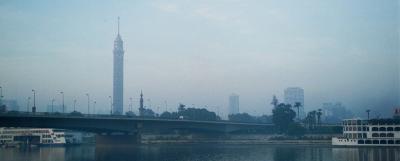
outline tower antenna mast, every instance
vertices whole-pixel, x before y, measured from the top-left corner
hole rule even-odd
[[[120,32],[119,33],[120,25],[120,17],[118,15],[118,36]]]

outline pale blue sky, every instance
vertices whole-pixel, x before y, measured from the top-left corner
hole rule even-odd
[[[269,103],[273,94],[277,95],[281,101],[284,88],[291,86],[299,86],[305,88],[306,110],[319,108],[323,102],[340,101],[351,109],[360,111],[366,108],[378,108],[382,114],[387,114],[395,106],[400,106],[399,27],[399,0],[376,1],[376,0],[295,1],[239,0],[221,0],[133,1],[57,1],[1,0],[0,8],[0,83],[7,98],[18,99],[21,106],[25,107],[25,98],[31,95],[30,89],[35,88],[38,92],[38,106],[46,106],[54,96],[60,103],[59,89],[66,93],[66,104],[72,104],[74,98],[78,99],[78,105],[82,110],[87,107],[85,93],[89,92],[98,103],[98,108],[108,108],[108,97],[112,92],[112,48],[116,33],[116,18],[121,16],[121,34],[126,46],[125,61],[125,106],[129,97],[137,98],[142,88],[146,97],[151,99],[152,106],[163,106],[166,99],[170,110],[175,109],[178,102],[203,106],[218,106],[221,112],[226,112],[228,95],[233,92],[240,95],[240,111],[260,114],[270,113],[271,107]]]

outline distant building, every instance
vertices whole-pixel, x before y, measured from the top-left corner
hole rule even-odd
[[[19,111],[19,107],[20,108],[16,100],[11,100],[3,99],[2,102],[2,104],[6,106],[6,111]]]
[[[230,116],[232,114],[238,114],[239,112],[239,95],[235,94],[231,94],[229,97],[229,112]]]
[[[340,102],[333,103],[329,102],[327,103],[323,103],[322,105],[323,115],[325,122],[330,123],[336,123],[340,122],[344,119],[350,119],[354,117],[354,114],[349,110]]]
[[[305,114],[304,109],[304,90],[302,88],[298,87],[289,87],[284,90],[284,101],[287,105],[288,104],[292,105],[292,108],[298,101],[301,105],[300,109],[299,107],[300,114],[299,114],[301,118],[304,118]],[[296,112],[297,114],[297,111]]]

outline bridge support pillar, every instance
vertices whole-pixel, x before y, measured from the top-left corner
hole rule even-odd
[[[133,133],[125,134],[127,133],[119,134],[107,133],[109,134],[97,134],[96,137],[96,147],[109,146],[133,146],[141,143],[141,138],[139,133]]]

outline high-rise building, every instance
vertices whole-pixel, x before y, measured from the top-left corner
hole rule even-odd
[[[292,105],[292,108],[297,102],[301,104],[301,105],[299,109],[299,116],[302,118],[304,118],[305,113],[304,110],[304,91],[302,88],[298,87],[288,87],[290,88],[286,88],[284,92],[284,101],[287,105],[288,104]],[[297,110],[295,110],[296,112],[297,114]]]
[[[123,57],[124,55],[123,42],[119,33],[119,16],[118,18],[118,31],[117,36],[114,42],[114,46],[113,53],[114,57],[113,58],[113,97],[113,114],[118,115],[122,115],[123,113]]]
[[[239,95],[235,94],[231,94],[229,97],[229,114],[238,114],[239,112]]]

